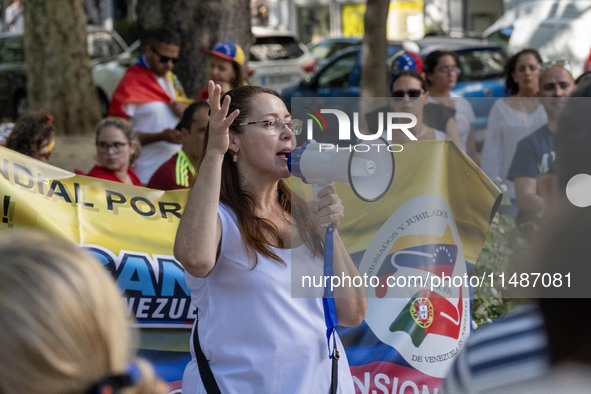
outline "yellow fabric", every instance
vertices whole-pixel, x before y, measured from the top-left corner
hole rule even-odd
[[[188,172],[195,177],[197,170],[185,153],[182,149],[178,152],[178,154],[175,169],[175,178],[176,184],[185,187],[190,187],[190,182]]]

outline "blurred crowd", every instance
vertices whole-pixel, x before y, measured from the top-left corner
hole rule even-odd
[[[418,140],[451,140],[476,163],[503,190],[505,197],[501,211],[516,219],[524,229],[532,224],[543,209],[544,182],[550,181],[542,175],[552,172],[554,159],[553,142],[556,121],[564,102],[576,85],[588,77],[587,73],[576,77],[571,74],[569,61],[545,62],[535,49],[526,49],[512,56],[505,65],[506,97],[498,98],[490,111],[484,141],[478,141],[474,127],[476,118],[470,101],[453,93],[461,72],[457,55],[451,51],[432,51],[424,58],[410,51],[401,50],[390,59],[389,93],[392,98],[390,109],[414,114],[418,121],[412,132]],[[129,68],[114,93],[110,104],[109,117],[97,125],[95,140],[97,164],[92,168],[68,168],[78,173],[130,184],[164,188],[188,187],[196,175],[203,145],[203,137],[208,118],[206,113],[207,87],[200,89],[195,97],[187,97],[173,70],[180,52],[180,36],[166,27],[147,32],[142,42],[143,52],[138,62]],[[55,146],[55,130],[51,131],[51,113],[26,113],[14,123],[2,123],[0,130],[0,143],[41,160],[47,160]],[[217,42],[207,53],[209,60],[209,79],[222,86],[224,92],[248,84],[244,53],[241,47],[229,41]]]

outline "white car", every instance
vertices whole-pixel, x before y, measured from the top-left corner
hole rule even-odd
[[[315,71],[317,64],[317,59],[312,55],[307,47],[301,43],[295,35],[291,32],[258,27],[253,27],[252,32],[256,40],[250,48],[250,57],[248,62],[249,74],[249,83],[266,87],[275,90],[294,83],[310,75]]]
[[[92,77],[101,97],[101,100],[105,100],[109,104],[113,93],[128,67],[135,63],[139,57],[140,53],[140,41],[138,40],[131,44],[127,50],[119,55],[117,59],[107,62],[96,64],[92,69]],[[107,105],[107,113],[108,111],[108,104]]]

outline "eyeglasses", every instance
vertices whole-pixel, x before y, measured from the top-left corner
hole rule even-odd
[[[407,90],[397,90],[392,92],[392,97],[396,99],[401,100],[406,96],[410,97],[411,98],[416,98],[420,97],[423,92],[423,90],[417,89],[411,89]]]
[[[266,120],[254,122],[249,122],[237,124],[236,126],[240,126],[256,124],[265,124],[268,131],[272,133],[279,134],[284,128],[286,125],[294,135],[299,135],[303,128],[303,121],[298,119],[294,119],[286,121],[281,119],[273,119],[271,120]]]
[[[461,74],[461,69],[458,67],[450,67],[447,66],[436,69],[435,71],[440,74],[447,74],[454,73],[457,75]]]
[[[125,146],[129,144],[128,142],[115,142],[111,144],[104,142],[98,142],[96,145],[98,150],[101,152],[106,153],[112,148],[115,153],[119,153],[123,148]]]
[[[152,50],[159,58],[160,63],[166,64],[167,63],[171,61],[172,61],[173,64],[177,64],[178,63],[180,59],[178,58],[176,58],[165,56],[161,54],[152,46],[151,48]]]
[[[540,68],[541,70],[545,70],[553,66],[560,66],[566,69],[570,72],[571,70],[571,64],[569,60],[562,59],[560,60],[556,60],[540,63]]]

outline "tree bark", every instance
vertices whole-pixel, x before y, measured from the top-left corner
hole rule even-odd
[[[166,25],[180,32],[182,42],[180,55],[182,60],[176,65],[174,71],[182,83],[188,95],[192,97],[207,83],[208,75],[208,60],[204,51],[211,48],[215,42],[223,40],[230,40],[240,45],[247,55],[252,41],[250,18],[250,0],[138,0],[136,10],[140,26],[144,30]]]
[[[86,20],[82,2],[77,0],[28,0],[25,4],[25,57],[27,61],[27,93],[29,110],[46,110],[53,114],[58,133],[71,134],[83,134],[92,131],[100,119],[100,109],[97,94],[91,78],[91,65],[87,49]]]
[[[362,63],[360,86],[361,84],[361,97],[383,97],[387,96],[387,68],[385,68],[387,52],[387,20],[390,0],[367,0],[366,11],[364,18],[364,25],[365,33],[362,45]]]

